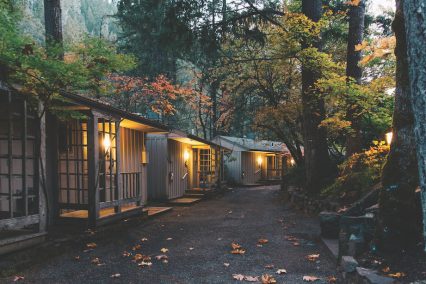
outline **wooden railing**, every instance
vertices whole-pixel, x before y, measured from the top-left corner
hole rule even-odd
[[[266,179],[269,180],[280,180],[282,177],[282,169],[267,169],[266,172]]]
[[[141,172],[128,172],[124,173],[121,173],[122,182],[123,198],[124,199],[136,198],[140,198],[141,196],[141,182],[140,178],[141,176]]]

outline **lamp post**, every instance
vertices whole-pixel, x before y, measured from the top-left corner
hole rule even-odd
[[[393,136],[393,132],[388,132],[388,134],[387,132],[385,136],[386,138],[386,143],[389,145],[391,145]]]

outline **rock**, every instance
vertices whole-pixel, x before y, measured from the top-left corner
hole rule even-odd
[[[319,216],[320,218],[321,236],[325,238],[331,238],[333,239],[338,238],[340,229],[340,214],[333,212],[321,212]]]
[[[358,267],[357,266],[356,271],[360,280],[364,280],[365,283],[374,284],[389,284],[398,283],[393,278],[382,276],[377,274],[377,272],[373,270],[364,268],[362,267]]]
[[[351,256],[342,256],[340,264],[344,272],[349,273],[354,272],[358,266],[358,262]]]

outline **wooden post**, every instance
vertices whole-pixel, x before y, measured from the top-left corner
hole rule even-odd
[[[94,114],[89,117],[87,124],[88,138],[88,146],[87,144],[88,152],[88,211],[88,225],[92,228],[96,227],[97,220],[99,217],[99,192],[98,188],[99,184],[99,149],[98,126],[98,117]]]
[[[116,147],[116,168],[115,189],[115,194],[114,198],[118,201],[118,205],[114,207],[116,213],[120,213],[121,211],[121,199],[125,196],[120,196],[123,191],[123,184],[121,174],[121,151],[120,147],[121,147],[120,121],[116,121],[115,124],[115,135]]]
[[[46,180],[46,129],[45,116],[46,118],[45,111],[42,116],[39,118],[40,126],[38,135],[36,135],[38,140],[37,147],[36,151],[39,153],[38,162],[37,172],[38,183],[37,181],[39,196],[39,232],[45,232],[47,228],[47,206],[46,185],[47,187]],[[42,104],[40,101],[38,109],[39,115],[41,112],[44,109]]]

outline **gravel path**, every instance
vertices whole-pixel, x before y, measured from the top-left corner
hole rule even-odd
[[[18,273],[26,278],[20,283],[241,283],[233,279],[233,274],[240,274],[250,276],[260,276],[267,273],[273,275],[278,283],[307,283],[302,280],[303,276],[309,275],[321,278],[317,283],[327,283],[327,277],[333,275],[337,277],[336,267],[318,238],[319,233],[318,220],[291,209],[283,200],[277,186],[264,186],[249,188],[239,188],[190,207],[178,207],[170,212],[136,226],[117,231],[109,232],[97,237],[97,247],[92,251],[84,252],[85,242],[66,249],[58,256],[39,260],[35,266]],[[132,259],[136,253],[152,256],[152,265],[148,267],[140,267]],[[232,241],[240,244],[246,251],[244,255],[230,254]],[[168,263],[157,260],[155,256],[164,254],[168,256]],[[315,261],[306,260],[306,255],[319,254],[319,258]],[[258,246],[257,242],[261,238],[268,239],[268,243]],[[276,274],[277,269],[286,269],[288,273],[284,275]],[[100,265],[91,263],[94,258],[99,258]],[[141,244],[141,249],[131,250],[137,244]],[[289,241],[287,236],[294,236],[297,240]],[[168,248],[168,253],[161,253],[161,248]],[[132,256],[123,256],[124,251],[130,252]],[[110,278],[114,274],[121,274],[116,278]],[[274,265],[273,269],[265,267]],[[74,259],[79,255],[79,260]]]

